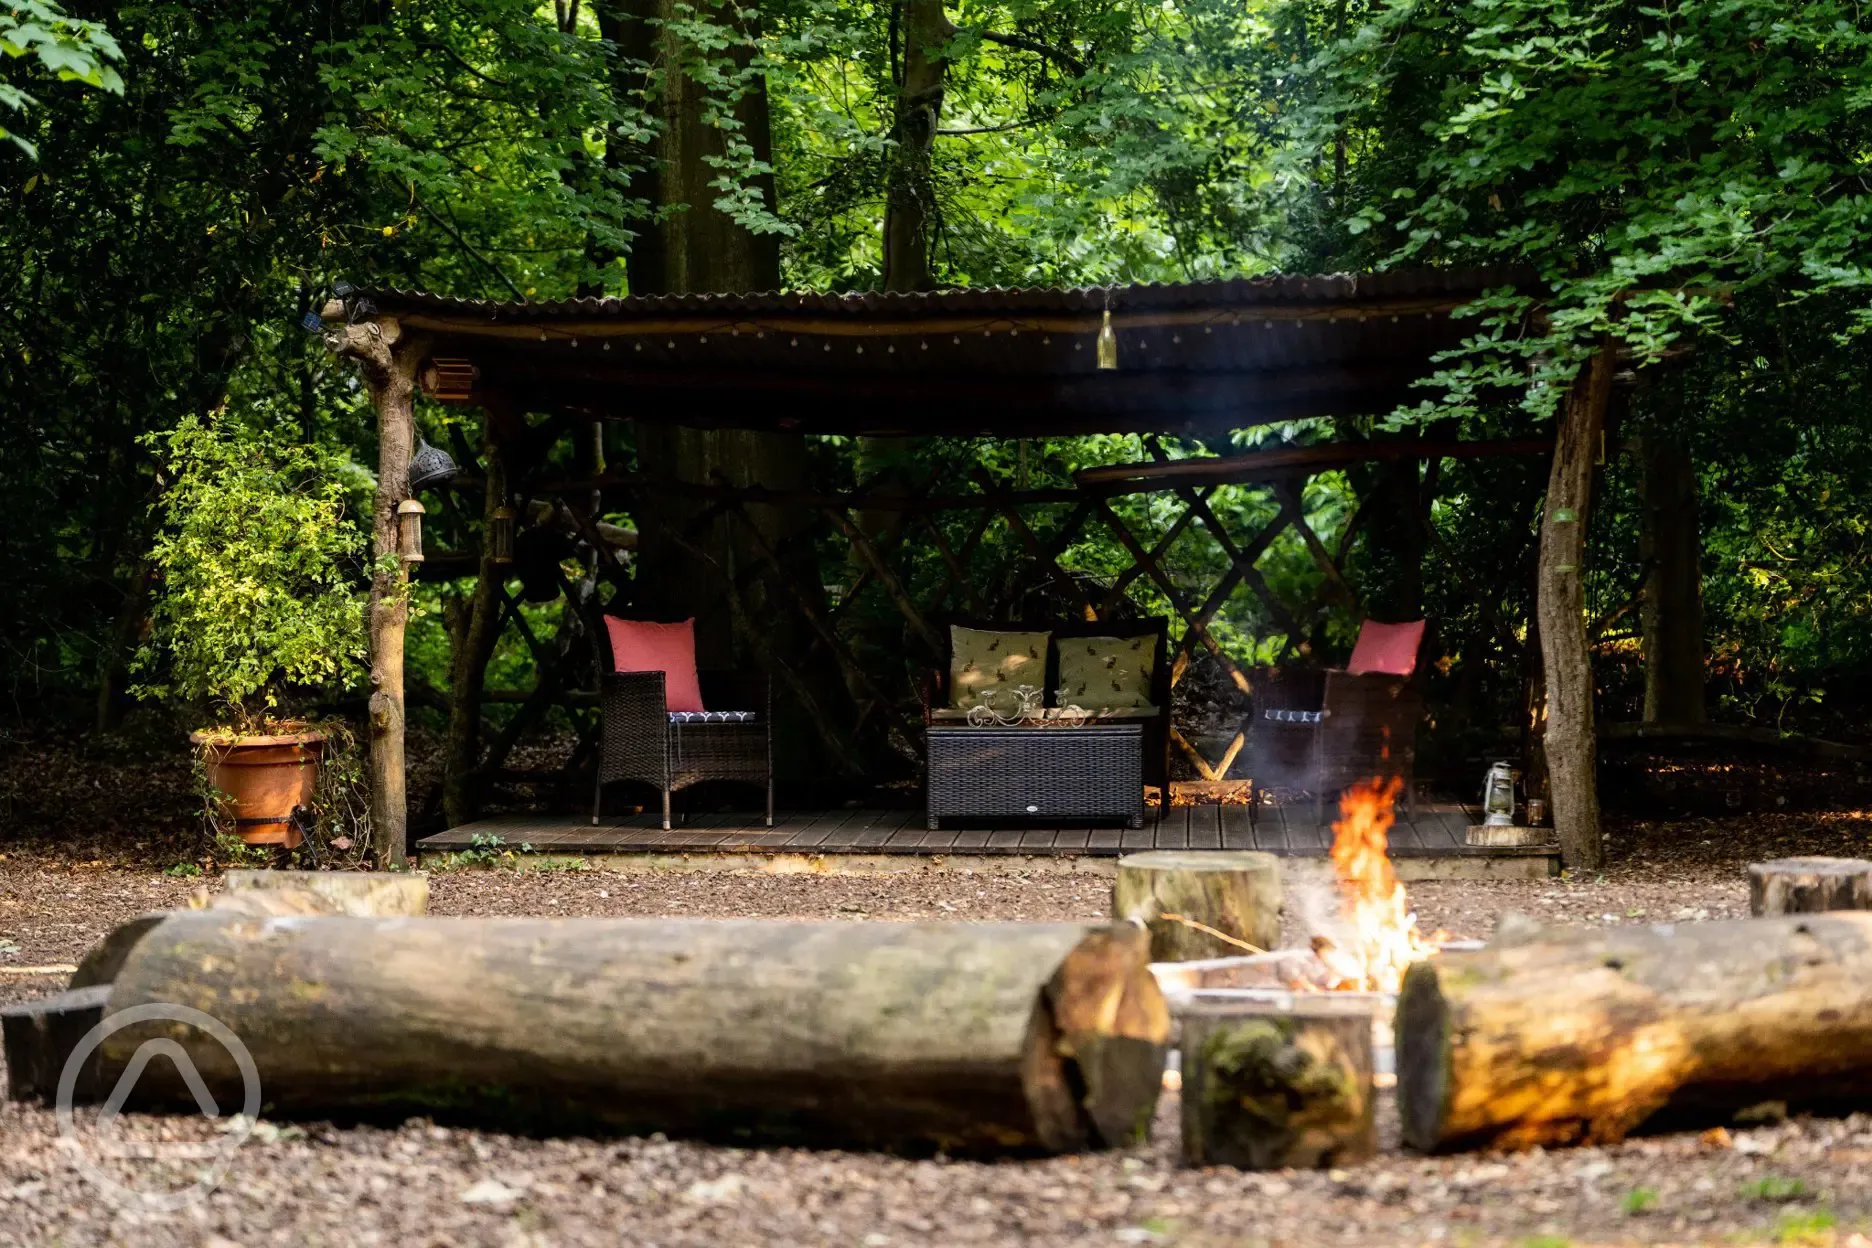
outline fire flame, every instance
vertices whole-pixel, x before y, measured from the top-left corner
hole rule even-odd
[[[1395,800],[1401,788],[1400,778],[1360,781],[1342,794],[1331,855],[1352,943],[1347,947],[1316,941],[1317,951],[1341,990],[1396,991],[1408,965],[1437,951],[1422,937],[1387,852]]]

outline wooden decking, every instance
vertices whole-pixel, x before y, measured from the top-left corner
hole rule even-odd
[[[572,816],[506,815],[481,820],[421,839],[417,848],[428,853],[468,849],[496,838],[506,848],[526,846],[544,854],[698,854],[1108,857],[1148,849],[1257,849],[1284,856],[1325,856],[1332,841],[1331,827],[1314,823],[1312,807],[1264,807],[1251,828],[1246,805],[1198,805],[1151,812],[1140,830],[1111,826],[966,826],[927,831],[922,809],[840,809],[781,813],[770,830],[754,814],[698,814],[667,832],[648,814],[607,818],[600,827]],[[1420,803],[1416,821],[1398,820],[1390,837],[1394,858],[1554,859],[1553,848],[1482,848],[1466,845],[1463,831],[1473,819],[1460,805]]]

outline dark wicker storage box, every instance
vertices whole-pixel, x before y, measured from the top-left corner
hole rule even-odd
[[[935,831],[943,818],[991,818],[1121,820],[1134,829],[1143,825],[1143,732],[1138,722],[1074,727],[986,727],[938,724],[928,726],[928,827]]]

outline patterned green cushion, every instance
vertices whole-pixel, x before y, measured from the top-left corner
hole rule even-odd
[[[1157,651],[1155,634],[1132,637],[1089,637],[1061,638],[1056,644],[1059,655],[1059,689],[1054,696],[1060,705],[1076,705],[1088,710],[1150,706],[1152,670]]]
[[[1020,708],[1016,687],[1027,684],[1042,690],[1045,685],[1047,647],[1051,634],[1045,631],[1027,632],[975,630],[951,625],[950,695],[952,707],[965,710],[979,704],[985,695],[994,709],[1008,715]]]

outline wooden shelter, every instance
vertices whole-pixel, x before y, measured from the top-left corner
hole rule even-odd
[[[536,637],[509,593],[512,526],[562,532],[585,553],[587,576],[562,580],[574,616],[591,632],[604,601],[630,602],[632,533],[605,516],[665,504],[676,516],[657,539],[711,563],[708,531],[739,533],[738,566],[718,566],[721,606],[740,650],[765,668],[831,749],[839,733],[880,737],[906,756],[917,748],[905,681],[853,656],[854,604],[888,602],[910,647],[941,650],[940,619],[989,607],[972,565],[991,529],[1016,544],[1055,597],[1089,620],[1124,611],[1130,587],[1147,583],[1171,605],[1177,674],[1195,652],[1211,654],[1245,693],[1251,679],[1211,628],[1230,596],[1246,591],[1298,646],[1323,605],[1282,600],[1255,566],[1277,537],[1297,534],[1320,571],[1324,606],[1359,605],[1342,560],[1306,523],[1298,491],[1310,475],[1358,462],[1545,452],[1550,439],[1445,443],[1418,438],[1173,460],[1158,435],[1201,437],[1310,417],[1383,413],[1414,398],[1434,359],[1473,330],[1457,314],[1482,293],[1520,280],[1513,272],[1431,270],[1106,288],[937,291],[933,293],[706,295],[499,303],[396,290],[345,291],[323,310],[332,349],[359,362],[378,414],[381,451],[374,527],[379,551],[397,550],[398,507],[407,497],[415,396],[484,409],[479,443],[457,423],[453,448],[467,470],[443,505],[460,509],[480,548],[430,553],[423,574],[476,577],[471,613],[456,630],[449,764],[467,799],[505,759],[513,734],[504,729],[484,757],[480,716],[486,660],[501,629],[520,628],[541,669],[534,689],[496,693],[522,701],[522,717],[581,695],[590,649]],[[676,460],[607,467],[601,425],[636,421],[639,447],[667,427],[755,434],[1025,439],[1097,433],[1139,434],[1146,456],[1036,488],[977,464],[954,480],[861,480],[847,489],[734,478]],[[380,560],[373,592],[371,734],[375,819],[391,859],[402,854],[405,834],[403,639],[410,563]],[[788,551],[804,530],[771,523],[782,511],[849,545],[852,575],[831,593],[802,579]],[[817,662],[836,665],[855,706],[842,728],[814,700],[800,656],[775,649],[774,613],[788,617]],[[1131,562],[1100,582],[1061,568],[1062,553],[1093,525],[1109,531]],[[1220,484],[1260,485],[1272,499],[1268,521],[1249,531],[1227,523],[1207,501]],[[1219,550],[1221,574],[1207,585],[1180,584],[1164,556],[1186,534]],[[1146,534],[1125,521],[1116,500],[1147,493],[1175,501],[1168,526]],[[934,551],[944,572],[933,584],[911,584],[901,560],[912,546]],[[1216,758],[1178,741],[1203,776],[1223,775],[1240,737]],[[1602,412],[1609,361],[1582,391]],[[1561,435],[1563,452],[1598,440],[1584,424]]]

